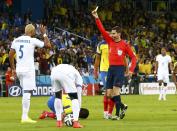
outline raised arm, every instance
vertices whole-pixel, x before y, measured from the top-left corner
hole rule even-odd
[[[40,30],[43,36],[44,40],[44,46],[48,48],[51,48],[51,46],[50,42],[46,33],[46,27],[42,25],[40,25]]]
[[[96,9],[92,11],[92,14],[96,21],[96,24],[99,30],[103,36],[104,38],[107,42],[109,45],[109,43],[112,39],[108,33],[105,29],[101,22],[101,19],[100,21],[98,14],[97,13],[98,5]]]

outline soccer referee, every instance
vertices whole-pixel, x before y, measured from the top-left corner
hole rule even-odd
[[[116,108],[116,116],[111,119],[116,120],[122,119],[125,115],[125,112],[127,108],[127,106],[125,107],[124,108],[120,114],[120,110],[124,105],[121,101],[120,93],[124,78],[125,66],[124,58],[128,55],[131,59],[131,62],[129,70],[129,76],[131,77],[136,66],[136,57],[130,46],[125,41],[121,39],[121,34],[122,30],[119,26],[113,27],[109,35],[106,30],[105,30],[98,16],[97,12],[98,6],[96,9],[92,11],[92,14],[96,21],[96,24],[101,33],[108,44],[109,50],[109,65],[110,65],[108,70],[106,86],[107,92],[107,96],[112,98],[115,104]]]

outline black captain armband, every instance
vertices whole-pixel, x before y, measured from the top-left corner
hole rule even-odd
[[[59,92],[55,92],[55,98],[63,99],[62,98],[62,91],[57,91]]]
[[[78,99],[78,97],[77,93],[68,93],[69,96],[71,100]]]

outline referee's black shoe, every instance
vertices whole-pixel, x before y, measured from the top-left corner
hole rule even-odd
[[[125,117],[125,112],[127,111],[128,107],[128,105],[124,104],[124,107],[121,112],[119,116],[121,120],[122,119]]]

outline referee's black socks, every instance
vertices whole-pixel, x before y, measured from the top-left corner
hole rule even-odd
[[[116,95],[118,96],[115,96],[111,99],[114,101],[116,108],[116,116],[119,116],[120,110],[121,109],[125,106],[122,104],[120,95]]]

